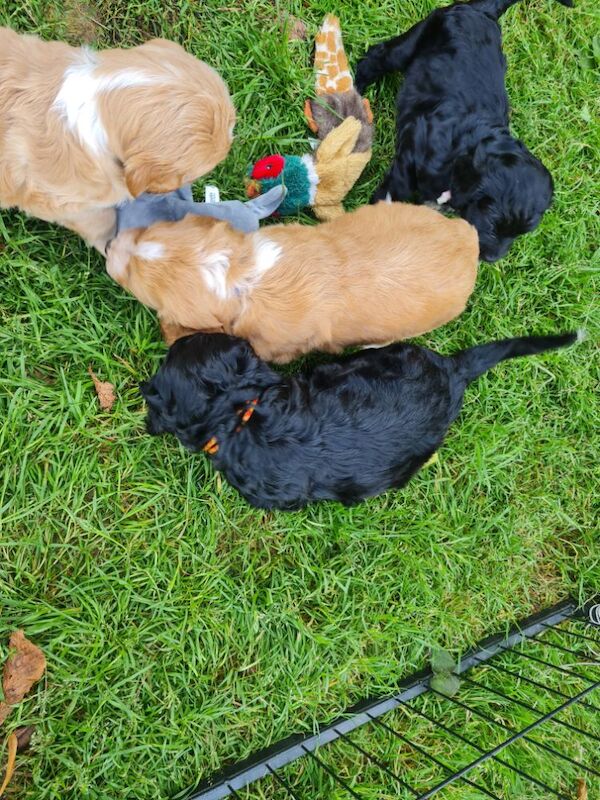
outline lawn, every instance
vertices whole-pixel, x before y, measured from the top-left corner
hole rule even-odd
[[[48,676],[5,726],[36,725],[33,748],[20,762],[9,797],[40,800],[170,798],[213,770],[295,731],[306,730],[364,696],[391,691],[399,677],[425,665],[432,643],[460,652],[481,637],[570,593],[583,600],[600,587],[600,549],[597,530],[598,452],[598,281],[600,234],[599,100],[600,16],[597,0],[576,0],[572,11],[551,0],[525,0],[502,18],[514,129],[555,175],[556,200],[537,231],[516,243],[507,259],[482,267],[475,292],[463,317],[419,340],[443,352],[508,335],[587,328],[588,340],[573,349],[504,364],[475,383],[436,463],[421,472],[408,487],[349,509],[328,502],[299,513],[264,513],[251,509],[200,456],[191,456],[172,439],[147,437],[138,383],[154,372],[164,352],[154,317],[106,276],[102,259],[69,232],[6,210],[0,215],[0,404],[2,419],[0,438],[0,658],[4,659],[9,631],[20,626],[47,653]],[[0,22],[22,31],[101,46],[134,45],[159,34],[176,40],[220,70],[231,88],[239,118],[231,156],[210,177],[225,198],[241,198],[246,164],[273,151],[305,153],[308,139],[301,106],[312,87],[311,42],[287,40],[280,23],[285,10],[305,20],[311,38],[326,12],[339,12],[352,65],[369,44],[408,28],[435,7],[433,0],[350,0],[346,2],[243,0],[162,1],[120,0],[0,0]],[[373,159],[349,198],[349,207],[366,202],[392,156],[395,76],[368,93],[378,122]],[[118,398],[112,413],[99,410],[87,367],[115,385]]]

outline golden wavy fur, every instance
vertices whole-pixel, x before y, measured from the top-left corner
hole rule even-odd
[[[103,252],[114,231],[115,215],[111,206],[146,191],[159,192],[172,190],[208,172],[227,155],[231,144],[235,113],[225,83],[211,67],[184,51],[178,44],[158,39],[128,50],[114,49],[97,52],[57,42],[45,42],[34,36],[20,35],[7,28],[0,28],[0,207],[17,207],[31,215],[69,227]]]
[[[314,348],[334,352],[353,344],[381,344],[422,334],[444,324],[462,312],[475,285],[478,259],[478,239],[475,229],[461,219],[450,219],[427,207],[381,202],[315,226],[295,224],[270,226],[254,234],[242,234],[223,222],[190,215],[178,223],[159,223],[149,228],[125,231],[111,243],[106,264],[109,274],[145,304],[157,310],[168,342],[192,330],[219,331],[247,338],[261,358],[283,363]]]

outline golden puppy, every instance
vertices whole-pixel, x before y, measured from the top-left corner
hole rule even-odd
[[[373,206],[365,206],[332,221],[312,226],[293,224],[271,226],[251,235],[239,232],[222,222],[190,215],[180,222],[155,224],[149,228],[124,231],[111,244],[106,261],[109,274],[145,304],[157,310],[169,341],[191,330],[219,331],[247,338],[260,358],[283,363],[314,348],[334,352],[352,344],[381,344],[422,334],[441,325],[462,313],[476,281],[479,246],[476,229],[461,219],[450,219],[424,206],[381,202]]]
[[[173,42],[158,39],[128,50],[114,49],[98,52],[18,34],[8,28],[0,28],[0,206],[19,208],[32,215],[71,228],[104,253],[106,242],[114,235],[115,221],[114,205],[146,191],[163,192],[173,190],[208,172],[229,153],[235,114],[225,83],[211,67],[189,54]]]

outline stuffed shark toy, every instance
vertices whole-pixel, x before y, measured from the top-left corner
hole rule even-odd
[[[187,185],[170,193],[162,194],[143,193],[131,201],[127,201],[117,207],[117,234],[124,230],[132,228],[146,228],[159,221],[179,221],[189,214],[209,217],[227,222],[233,227],[245,233],[255,232],[259,227],[259,221],[271,215],[282,203],[288,190],[283,186],[276,186],[264,194],[247,202],[234,200],[214,203],[202,203],[193,201],[191,186]]]

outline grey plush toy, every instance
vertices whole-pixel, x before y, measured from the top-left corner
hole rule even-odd
[[[145,228],[159,221],[179,221],[189,214],[212,217],[227,222],[240,231],[248,233],[258,230],[260,220],[269,216],[277,209],[284,199],[287,191],[284,186],[277,186],[264,194],[247,202],[234,200],[215,203],[194,202],[190,185],[166,194],[153,194],[145,193],[132,200],[117,206],[117,234],[124,230],[132,228]]]

